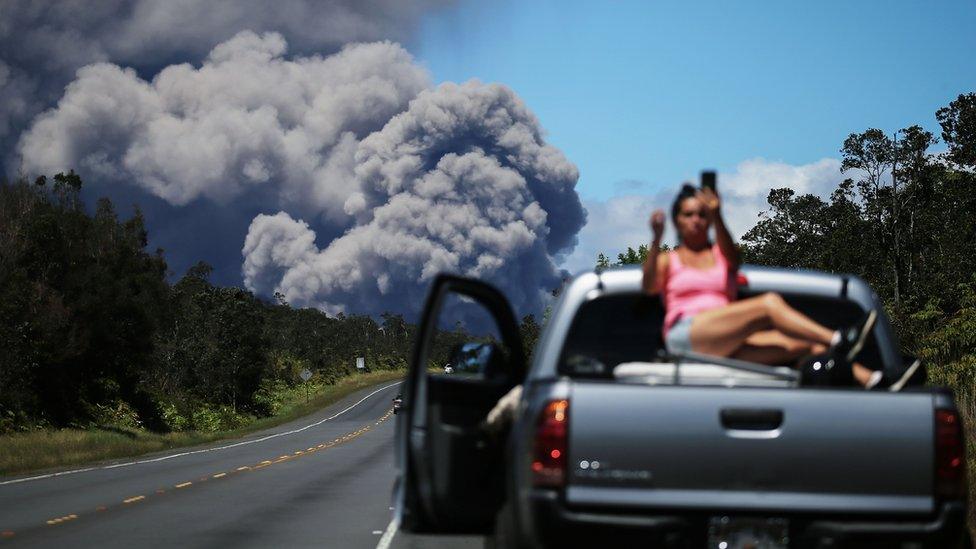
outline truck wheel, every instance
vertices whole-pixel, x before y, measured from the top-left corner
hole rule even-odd
[[[959,547],[962,549],[972,549],[973,547],[972,537],[970,532],[968,528],[965,528]]]
[[[520,545],[517,539],[517,534],[514,522],[514,510],[507,500],[500,509],[496,516],[494,529],[492,533],[486,537],[484,545],[485,549],[519,549]]]

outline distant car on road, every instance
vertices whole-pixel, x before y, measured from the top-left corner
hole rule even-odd
[[[392,399],[393,405],[393,414],[397,414],[401,411],[403,403],[402,394],[398,394]]]
[[[691,354],[680,356],[666,354],[660,332],[664,311],[659,299],[642,293],[640,268],[624,268],[579,275],[563,290],[527,366],[516,319],[506,298],[493,287],[473,279],[442,275],[434,281],[421,321],[413,361],[402,391],[410,404],[397,420],[395,508],[403,531],[488,534],[488,546],[513,547],[641,546],[692,547],[966,547],[967,488],[963,428],[952,394],[943,388],[921,386],[924,376],[903,376],[915,362],[900,355],[894,333],[882,312],[859,358],[867,366],[912,382],[902,392],[866,391],[859,387],[806,387],[796,370]],[[804,313],[827,326],[844,326],[882,304],[867,284],[856,277],[798,270],[743,266],[739,275],[742,297],[775,291]],[[432,373],[427,370],[438,325],[450,325],[448,302],[454,295],[479,305],[493,318],[499,335],[494,344],[481,344],[467,375]],[[483,420],[502,396],[521,383],[522,388],[510,430],[492,435]]]

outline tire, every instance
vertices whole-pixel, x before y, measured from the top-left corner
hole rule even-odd
[[[968,528],[965,528],[962,538],[959,545],[960,549],[972,549],[973,547],[972,537],[970,532]]]
[[[523,546],[518,542],[518,533],[515,526],[514,513],[514,509],[510,502],[506,501],[499,510],[496,516],[493,532],[485,538],[484,545],[485,549],[519,549]]]

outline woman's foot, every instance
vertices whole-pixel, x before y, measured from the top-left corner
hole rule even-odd
[[[909,384],[916,385],[922,385],[925,380],[925,372],[921,365],[921,359],[916,359],[899,377],[895,378],[890,377],[886,372],[880,371],[873,372],[869,381],[865,384],[865,388],[869,390],[885,390],[895,392],[899,391]]]
[[[863,348],[877,320],[877,310],[871,309],[858,322],[846,328],[840,329],[835,333],[828,352],[840,362],[851,364]]]

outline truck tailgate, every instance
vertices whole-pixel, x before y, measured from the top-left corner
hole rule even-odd
[[[923,514],[933,512],[933,399],[928,393],[871,393],[855,390],[825,390],[764,388],[656,387],[616,383],[574,382],[570,395],[569,452],[566,499],[569,506],[656,509],[691,509],[745,511],[877,513]]]

